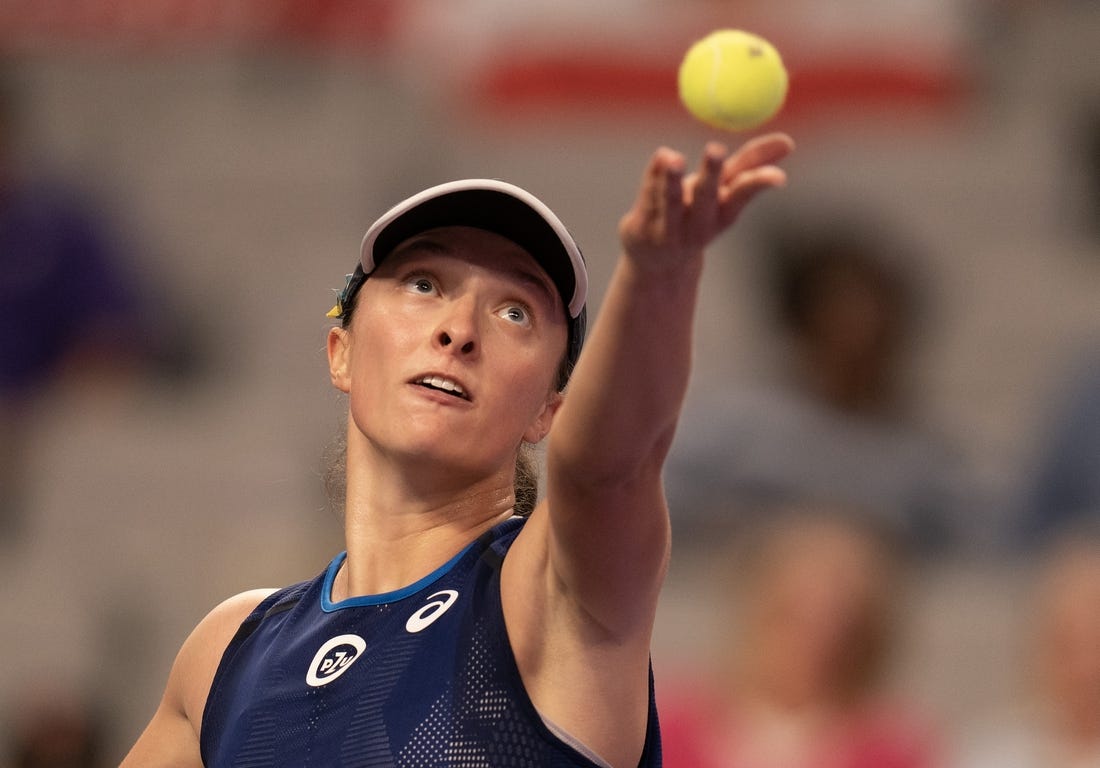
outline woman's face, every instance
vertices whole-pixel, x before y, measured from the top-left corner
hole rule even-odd
[[[500,235],[469,227],[444,227],[410,238],[393,251],[362,285],[350,331],[333,330],[329,345],[334,385],[349,394],[351,417],[358,432],[373,449],[389,456],[433,457],[460,471],[487,473],[512,465],[520,441],[536,442],[545,436],[561,396],[554,389],[557,370],[565,351],[567,332],[566,312],[552,281],[527,252]]]

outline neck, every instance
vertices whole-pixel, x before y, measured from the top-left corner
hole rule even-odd
[[[349,445],[345,523],[347,557],[334,586],[334,599],[382,593],[402,588],[429,574],[490,528],[511,516],[514,502],[511,472],[502,471],[472,483],[466,479],[429,476],[422,461],[411,467],[383,460],[367,451],[355,450]]]

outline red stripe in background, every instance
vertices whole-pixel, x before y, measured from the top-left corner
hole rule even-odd
[[[472,108],[491,111],[495,118],[532,118],[549,112],[601,110],[659,112],[680,109],[676,80],[678,61],[646,61],[581,52],[557,55],[499,57],[472,81]],[[784,119],[799,120],[835,110],[904,108],[937,112],[949,110],[963,103],[971,90],[970,82],[957,64],[926,61],[909,62],[828,56],[818,61],[805,61],[789,66],[790,85],[783,111]]]

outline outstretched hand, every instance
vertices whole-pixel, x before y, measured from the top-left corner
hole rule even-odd
[[[685,157],[676,151],[663,146],[654,153],[643,175],[638,196],[633,206],[619,222],[619,235],[625,254],[641,266],[657,269],[682,266],[694,259],[700,261],[704,248],[734,222],[745,205],[761,191],[786,184],[786,173],[776,165],[794,149],[794,141],[786,134],[772,133],[749,140],[733,153],[721,143],[711,142],[706,145],[698,169],[685,176]]]

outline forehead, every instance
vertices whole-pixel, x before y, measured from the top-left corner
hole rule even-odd
[[[543,293],[552,301],[559,303],[557,291],[550,277],[530,253],[514,242],[494,232],[466,226],[448,226],[428,230],[406,239],[382,260],[378,270],[392,269],[409,261],[444,259],[456,259],[469,265],[491,271],[506,279],[514,281]]]

